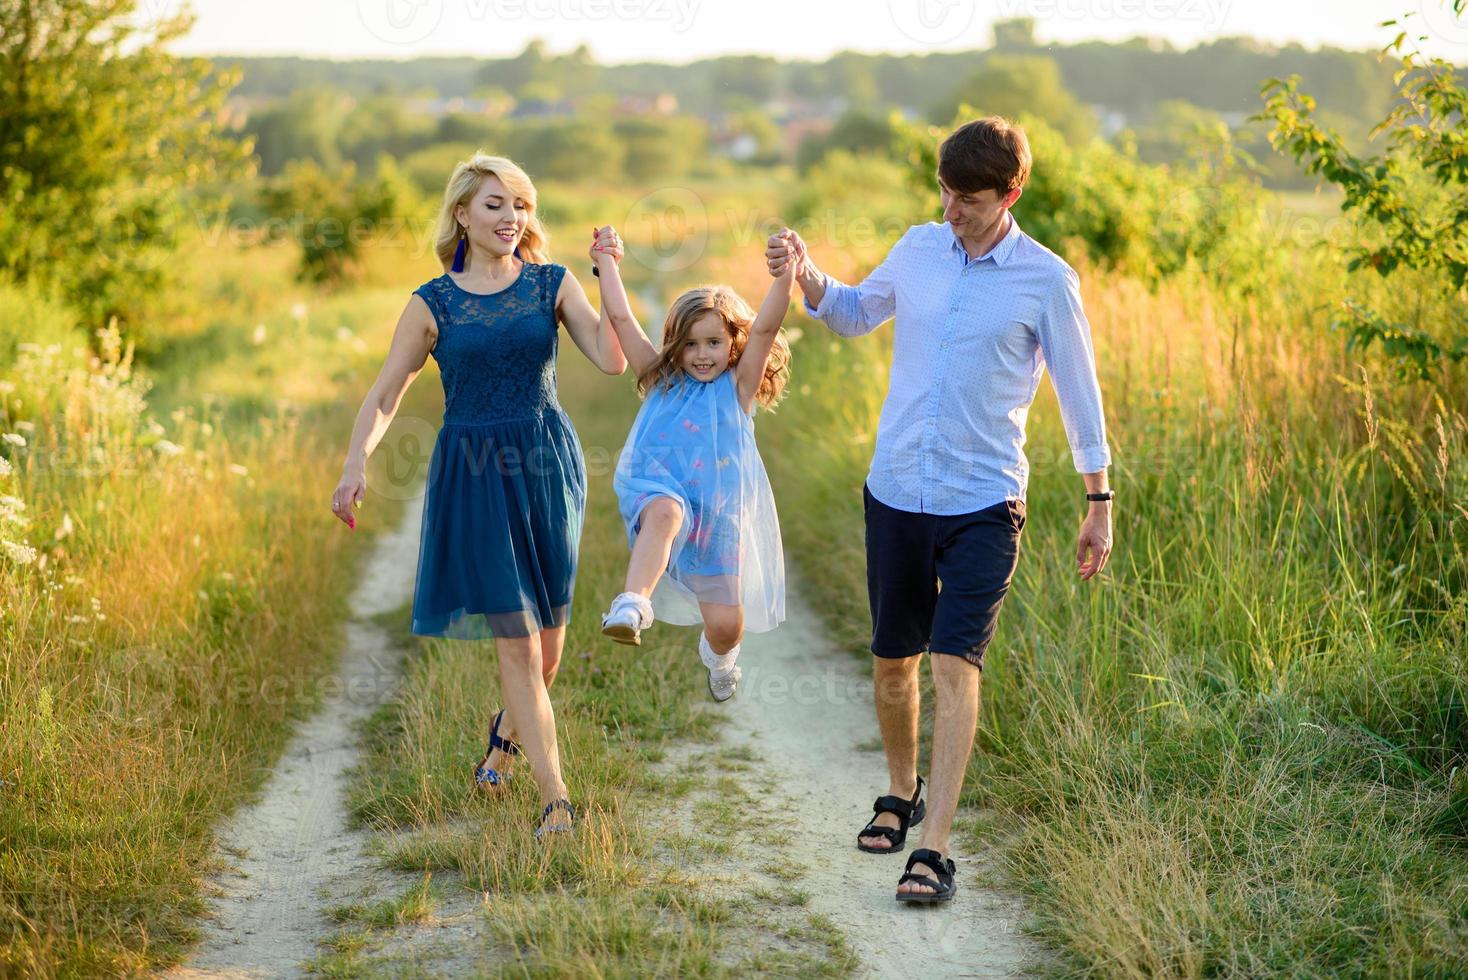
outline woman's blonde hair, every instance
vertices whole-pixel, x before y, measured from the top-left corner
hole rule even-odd
[[[755,311],[730,287],[722,285],[706,285],[689,289],[678,297],[669,308],[663,327],[661,348],[657,360],[639,375],[637,387],[640,396],[657,386],[672,387],[684,374],[679,363],[681,350],[695,321],[707,313],[718,314],[732,341],[729,371],[736,367],[748,341],[750,329],[755,319]],[[755,400],[760,407],[771,410],[782,398],[789,379],[791,353],[782,329],[776,336]]]
[[[528,223],[517,248],[523,261],[540,264],[548,261],[548,236],[538,217],[536,189],[527,173],[510,159],[477,151],[471,158],[456,165],[447,183],[437,221],[435,251],[446,271],[451,267],[463,230],[455,215],[456,207],[463,206],[466,210],[486,177],[495,175],[505,186],[508,192],[527,202]],[[465,269],[469,267],[473,248],[466,248]]]

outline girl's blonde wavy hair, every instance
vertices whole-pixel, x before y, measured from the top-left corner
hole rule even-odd
[[[510,159],[477,151],[471,158],[456,165],[447,183],[437,221],[435,251],[446,272],[451,267],[461,234],[461,227],[454,214],[457,206],[468,207],[486,177],[496,175],[510,193],[526,202],[529,222],[517,247],[523,261],[540,264],[548,261],[548,235],[538,218],[536,189],[527,173]],[[472,252],[472,248],[466,250],[465,269],[469,268]]]
[[[747,344],[756,313],[732,288],[722,285],[704,285],[687,290],[675,300],[669,309],[663,327],[661,348],[657,360],[638,376],[637,393],[644,396],[656,386],[670,388],[685,375],[679,363],[681,350],[695,321],[709,312],[717,314],[724,324],[731,341],[730,371],[735,368]],[[756,397],[756,405],[772,411],[783,396],[789,380],[791,353],[782,329],[776,336]]]

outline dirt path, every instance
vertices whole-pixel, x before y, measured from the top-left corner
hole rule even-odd
[[[809,897],[809,909],[836,924],[861,962],[860,975],[1014,976],[1034,947],[1016,928],[1024,907],[1017,898],[982,887],[983,860],[958,851],[960,894],[948,908],[916,909],[899,906],[891,896],[906,857],[862,854],[854,848],[854,833],[870,814],[871,801],[885,786],[875,732],[870,683],[850,655],[831,649],[815,615],[792,584],[788,621],[772,634],[748,636],[743,649],[744,680],[735,700],[709,709],[728,716],[722,745],[748,748],[761,758],[761,781],[771,787],[759,806],[782,839],[775,852],[743,849],[721,871],[745,877],[772,860],[804,866],[798,887]],[[394,692],[402,653],[369,617],[400,607],[412,593],[422,498],[406,510],[398,528],[381,536],[352,598],[347,647],[337,672],[341,696],[330,699],[297,731],[258,802],[239,811],[221,833],[222,846],[238,870],[215,877],[215,918],[205,923],[205,939],[189,963],[163,975],[171,980],[211,977],[283,977],[304,975],[303,964],[324,953],[319,944],[340,928],[324,914],[330,906],[399,894],[417,878],[385,870],[369,852],[371,832],[347,829],[344,776],[357,760],[355,723]],[[482,943],[482,920],[473,895],[461,895],[442,906],[431,924],[403,928],[383,937],[388,951],[421,951],[418,967],[438,976],[473,972],[465,954]]]
[[[920,827],[909,835],[908,851],[900,855],[870,855],[855,849],[855,832],[870,818],[872,801],[886,789],[886,772],[876,727],[870,678],[860,672],[850,654],[832,648],[821,631],[819,617],[805,604],[794,581],[787,595],[787,621],[772,633],[746,636],[739,659],[744,674],[736,698],[714,710],[729,712],[726,741],[749,746],[777,776],[774,789],[762,802],[763,818],[789,837],[783,851],[806,868],[798,887],[809,896],[809,908],[835,922],[862,963],[861,974],[875,977],[932,976],[999,977],[1018,975],[1026,958],[1038,950],[1018,929],[1025,910],[1019,897],[982,886],[988,867],[984,858],[956,849],[958,894],[947,907],[912,908],[899,905],[892,896]]]
[[[347,625],[347,647],[337,668],[337,684],[321,690],[338,691],[295,734],[257,803],[240,809],[220,833],[221,845],[239,871],[216,876],[215,918],[204,924],[205,938],[188,964],[162,975],[173,980],[203,977],[279,977],[303,975],[302,963],[322,953],[317,943],[338,928],[322,914],[329,906],[401,890],[402,875],[381,870],[365,849],[373,836],[368,831],[347,829],[344,774],[357,761],[357,735],[352,726],[390,696],[398,681],[401,652],[368,617],[397,608],[412,594],[423,496],[408,506],[398,527],[380,536],[350,600],[352,616]]]

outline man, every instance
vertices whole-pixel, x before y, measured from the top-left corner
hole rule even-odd
[[[843,337],[863,335],[895,316],[892,368],[864,496],[877,714],[889,768],[889,793],[874,804],[875,817],[857,837],[860,849],[876,853],[902,851],[909,826],[928,819],[896,891],[899,902],[947,902],[955,892],[948,840],[976,730],[982,661],[1018,558],[1028,476],[1024,425],[1042,374],[1049,367],[1076,468],[1084,477],[1087,506],[1077,549],[1077,573],[1087,581],[1105,567],[1111,548],[1110,456],[1087,319],[1082,311],[1077,275],[1063,260],[1024,233],[1010,213],[1030,173],[1031,155],[1023,131],[1000,117],[965,123],[941,144],[937,176],[945,220],[911,227],[859,287],[843,284],[817,270],[799,236],[787,228],[770,238],[766,254],[773,271],[793,254],[806,311]],[[929,652],[937,701],[926,803],[917,771],[920,653]]]

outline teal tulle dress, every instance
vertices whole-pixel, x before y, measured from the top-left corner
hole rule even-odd
[[[684,519],[671,548],[668,568],[651,595],[656,619],[679,625],[701,624],[699,602],[743,606],[745,631],[764,632],[775,628],[785,616],[785,574],[778,518],[768,477],[755,443],[753,418],[739,404],[735,372],[731,367],[708,383],[684,376],[669,388],[658,385],[648,392],[619,458],[612,482],[630,544],[636,540],[644,507],[659,495],[679,501]]]
[[[411,627],[415,635],[475,639],[526,636],[547,627],[564,625],[569,618],[586,498],[586,471],[581,446],[570,420],[557,400],[555,364],[559,333],[553,305],[565,266],[526,263],[513,285],[495,294],[470,293],[445,274],[414,290],[432,310],[439,333],[433,355],[440,368],[445,397],[444,419],[429,464]]]

